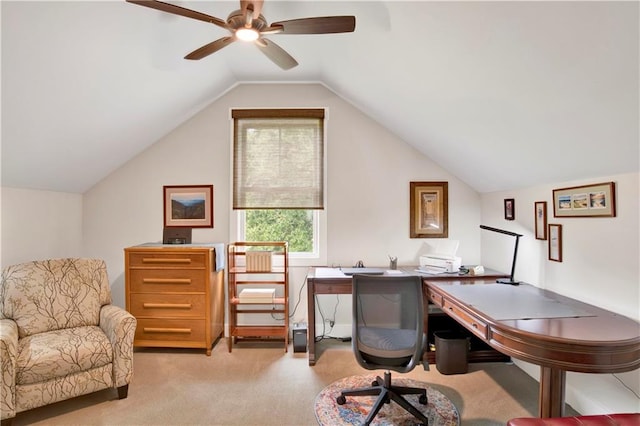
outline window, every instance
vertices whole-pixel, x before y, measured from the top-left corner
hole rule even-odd
[[[234,122],[233,161],[233,209],[237,211],[237,240],[254,241],[288,241],[291,257],[319,257],[320,224],[323,219],[324,195],[324,109],[244,109],[231,111]]]

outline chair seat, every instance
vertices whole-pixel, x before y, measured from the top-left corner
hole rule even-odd
[[[103,366],[112,362],[113,352],[110,341],[99,326],[85,326],[47,332],[36,334],[20,339],[18,345],[18,361],[16,365],[16,383],[22,385],[42,382]]]
[[[359,327],[358,334],[359,343],[358,348],[360,351],[373,356],[383,358],[392,358],[409,357],[415,352],[416,340],[416,334],[415,330],[391,329],[376,327]]]

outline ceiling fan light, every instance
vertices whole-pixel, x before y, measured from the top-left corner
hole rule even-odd
[[[252,28],[239,28],[235,33],[236,37],[240,40],[245,41],[254,41],[258,39],[259,37],[259,32]]]

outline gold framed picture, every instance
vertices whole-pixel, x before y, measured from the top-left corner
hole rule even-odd
[[[164,203],[164,227],[173,227],[206,228],[213,228],[213,185],[182,185],[178,186],[163,186],[164,193],[163,197]]]
[[[410,182],[410,238],[448,238],[448,182],[438,181],[433,182]]]

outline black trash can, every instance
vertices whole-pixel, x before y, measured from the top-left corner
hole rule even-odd
[[[435,351],[436,367],[439,372],[446,375],[467,373],[468,369],[468,353],[471,339],[460,332],[448,331],[439,331],[434,333],[435,339]]]

